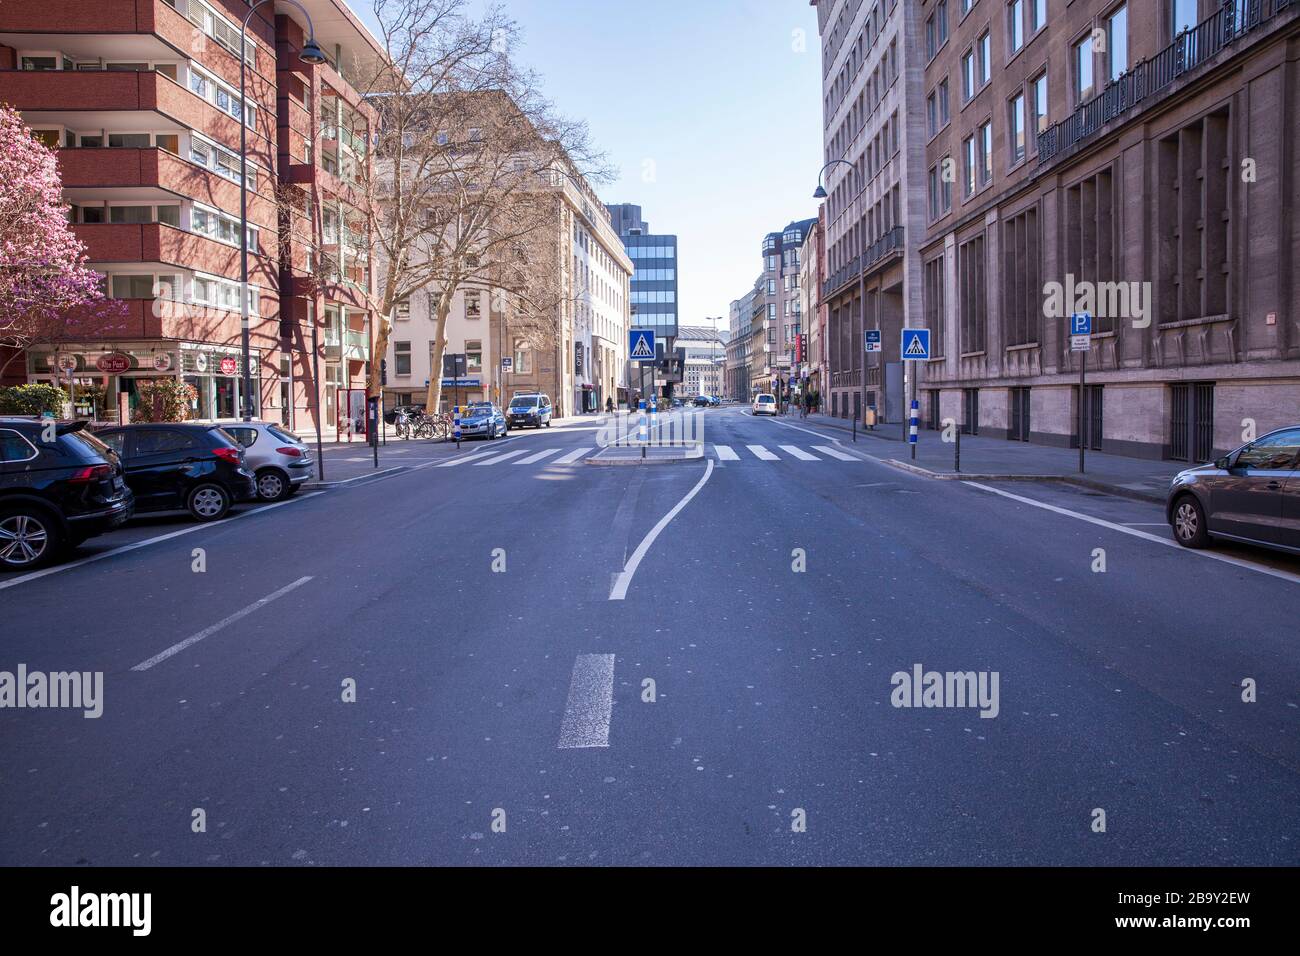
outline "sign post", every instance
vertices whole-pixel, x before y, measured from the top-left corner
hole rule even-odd
[[[931,356],[930,329],[903,328],[900,343],[900,354],[903,362],[919,362],[928,361]],[[919,403],[916,396],[918,373],[914,369],[907,375],[910,382],[909,434],[908,439],[911,449],[911,458],[915,461],[919,435]]]
[[[379,428],[379,406],[380,400],[378,396],[367,396],[367,436],[373,452],[374,466],[377,470],[378,464]]]
[[[1071,317],[1070,324],[1071,352],[1080,352],[1080,369],[1078,411],[1079,471],[1081,475],[1085,472],[1086,380],[1086,366],[1087,354],[1090,350],[1092,320],[1090,313],[1074,313]]]

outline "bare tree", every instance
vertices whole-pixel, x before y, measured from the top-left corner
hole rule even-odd
[[[553,347],[562,303],[575,292],[563,285],[562,192],[586,176],[600,182],[611,175],[606,159],[592,147],[586,124],[564,119],[542,95],[537,75],[518,67],[509,53],[517,37],[516,25],[497,7],[472,17],[467,0],[373,0],[386,60],[356,65],[358,88],[378,114],[371,161],[359,168],[360,202],[351,227],[366,234],[377,254],[375,290],[368,295],[377,326],[367,392],[379,393],[379,358],[387,351],[395,306],[418,295],[427,295],[435,328],[427,408],[438,409],[447,320],[458,293],[475,289],[489,291],[492,311],[508,323],[509,337],[533,348]]]

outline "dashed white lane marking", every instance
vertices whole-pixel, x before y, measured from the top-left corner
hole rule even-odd
[[[183,650],[207,638],[313,579],[312,576],[305,576],[259,600],[209,627],[175,644],[156,655],[132,667],[132,671],[143,672],[168,659]]]
[[[526,453],[526,449],[520,449],[514,451],[505,453],[482,461],[475,462],[473,466],[477,467],[499,463]]]
[[[831,446],[813,446],[815,450],[842,461],[855,461],[862,460],[854,456],[846,453]]]
[[[738,461],[740,456],[729,446],[718,444],[714,444],[714,450],[719,460],[730,461]]]
[[[799,460],[808,461],[820,461],[821,459],[803,450],[796,446],[783,444],[778,447]]]
[[[552,464],[573,464],[594,449],[591,448],[578,448],[556,459]]]
[[[315,491],[298,495],[290,499],[244,511],[214,522],[196,524],[182,529],[129,544],[64,564],[29,573],[18,577],[0,582],[0,591],[23,583],[70,570],[74,568],[203,530],[218,527],[228,522],[240,519],[252,514],[258,514],[277,508],[309,500],[325,493],[322,491]]]
[[[487,456],[496,454],[495,450],[490,452],[481,452],[458,458],[447,461],[432,467],[451,467],[463,464],[487,457]]]
[[[561,449],[556,448],[554,449],[548,449],[540,451],[514,462],[513,464],[520,465],[526,465],[535,463],[560,451]]]
[[[638,546],[626,564],[624,570],[617,576],[610,594],[610,600],[623,600],[634,575],[641,561],[658,536],[670,522],[698,493],[709,479],[714,468],[714,462],[711,458],[706,460],[706,467],[703,475],[697,484],[655,525]]]
[[[1241,559],[1205,550],[1184,548],[1171,538],[1163,537],[1081,513],[1015,494],[976,482],[965,482],[970,486],[1035,507],[1073,518],[1175,549],[1186,554],[1219,561],[1300,585],[1300,575],[1263,566]]]
[[[584,654],[576,656],[557,749],[595,748],[609,747],[615,654]]]
[[[747,445],[746,447],[758,458],[765,461],[775,461],[780,460],[778,456],[770,452],[763,445]]]

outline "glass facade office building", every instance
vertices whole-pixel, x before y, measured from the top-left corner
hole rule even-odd
[[[676,338],[678,327],[677,237],[673,235],[654,235],[641,217],[641,207],[630,204],[608,205],[612,224],[619,234],[634,265],[630,286],[631,305],[634,310],[631,321],[632,328],[648,328],[655,330],[657,341]]]

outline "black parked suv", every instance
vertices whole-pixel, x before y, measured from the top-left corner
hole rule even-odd
[[[198,521],[214,521],[225,517],[233,503],[256,498],[255,476],[244,467],[244,448],[218,425],[174,423],[170,424],[140,424],[112,427],[98,431],[95,435],[121,456],[127,484],[134,494],[136,510],[141,512],[186,509]]]
[[[112,530],[126,521],[132,513],[133,496],[123,479],[123,468],[116,454],[87,431],[84,422],[59,422],[52,419],[0,417],[0,569],[27,570],[47,564],[88,538]]]

